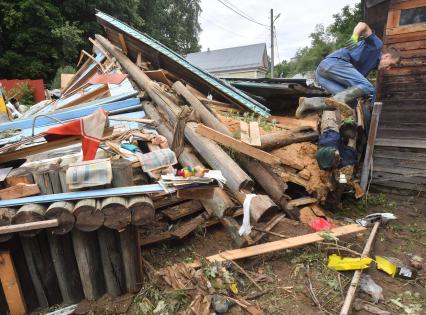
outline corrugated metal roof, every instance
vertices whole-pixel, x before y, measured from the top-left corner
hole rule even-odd
[[[189,62],[205,70],[212,72],[254,68],[267,68],[266,59],[266,44],[264,43],[228,48],[188,54],[186,58]]]

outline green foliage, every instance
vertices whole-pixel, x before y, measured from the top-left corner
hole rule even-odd
[[[51,85],[51,89],[59,89],[61,85],[61,74],[72,74],[76,72],[75,68],[71,66],[67,65],[68,66],[59,67],[57,70],[53,80],[52,81]]]
[[[34,92],[33,88],[26,83],[20,83],[15,86],[15,87],[5,92],[7,99],[14,97],[20,104],[27,105],[33,105],[35,101],[34,100]]]
[[[198,38],[201,28],[198,22],[198,18],[201,12],[200,0],[141,0],[139,9],[139,13],[143,18],[145,22],[142,28],[142,30],[168,47],[182,54],[200,51],[200,46],[198,43]]]
[[[78,0],[70,1],[48,0],[0,0],[0,71],[2,78],[11,79],[37,79],[41,78],[47,81],[52,80],[59,68],[66,65],[75,64],[78,59],[79,51],[83,49],[90,51],[91,46],[87,38],[103,31],[95,19],[95,10],[98,9],[117,18],[134,27],[148,33],[171,48],[183,54],[199,50],[198,35],[201,30],[198,21],[198,17],[201,11],[199,4],[201,0],[128,0],[124,1],[102,0]]]
[[[358,22],[362,21],[362,7],[360,2],[352,8],[348,5],[343,8],[341,12],[333,15],[334,21],[332,24],[327,27],[321,24],[316,25],[314,32],[310,34],[311,45],[308,47],[299,48],[294,57],[289,61],[284,60],[283,62],[275,66],[274,70],[276,76],[290,77],[298,73],[306,74],[308,72],[314,71],[322,59],[335,50],[344,46],[344,42],[351,36],[353,29]]]

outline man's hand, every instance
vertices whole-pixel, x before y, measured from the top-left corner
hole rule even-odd
[[[372,30],[371,29],[367,24],[363,22],[359,22],[354,29],[351,38],[345,43],[345,47],[350,50],[356,47],[359,41],[360,37],[367,37],[371,35],[372,34]]]

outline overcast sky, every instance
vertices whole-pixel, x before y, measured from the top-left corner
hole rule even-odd
[[[332,15],[339,12],[347,4],[353,5],[360,0],[234,0],[221,0],[230,3],[261,24],[270,25],[270,9],[274,8],[274,15],[281,14],[274,24],[277,32],[278,51],[275,55],[275,62],[279,62],[278,55],[281,60],[293,57],[297,49],[310,43],[309,34],[315,29],[315,25],[321,23],[325,25],[331,24],[333,20]],[[217,0],[201,0],[202,13],[199,20],[203,30],[200,35],[200,42],[202,46],[202,51],[238,46],[265,42],[268,47],[268,55],[270,47],[270,32],[268,28],[251,22],[236,14]]]

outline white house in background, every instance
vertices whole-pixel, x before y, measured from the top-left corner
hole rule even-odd
[[[263,43],[249,45],[215,50],[208,50],[204,52],[193,53],[186,55],[186,60],[198,67],[211,73],[220,78],[265,78],[268,70],[268,64],[266,44]]]

